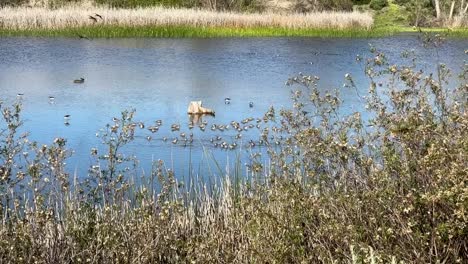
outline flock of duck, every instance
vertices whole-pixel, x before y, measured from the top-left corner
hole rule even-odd
[[[252,129],[257,129],[262,132],[258,140],[247,139],[244,146],[252,148],[258,146],[268,145],[272,143],[276,145],[280,145],[280,140],[272,136],[268,137],[269,128],[265,127],[260,124],[268,122],[268,119],[265,119],[249,117],[238,122],[236,121],[232,121],[227,124],[209,124],[207,120],[202,120],[197,123],[190,121],[187,125],[188,131],[181,130],[181,124],[175,123],[170,125],[170,136],[164,136],[160,139],[162,142],[185,147],[189,146],[193,146],[196,130],[192,130],[196,127],[198,127],[199,131],[204,132],[208,129],[213,133],[219,133],[206,140],[200,140],[201,145],[210,145],[215,148],[226,150],[232,150],[237,148],[242,143],[243,134]],[[146,126],[144,122],[135,122],[128,125],[134,128],[138,127],[147,130],[151,133],[145,136],[146,140],[150,141],[157,140],[153,138],[153,134],[159,132],[163,124],[163,120],[156,120],[153,124]],[[117,118],[113,118],[114,125],[110,128],[117,130],[120,125],[121,120]],[[272,131],[276,131],[278,129],[273,126]]]
[[[212,124],[209,126],[208,120],[201,120],[204,115],[200,115],[194,120],[190,120],[187,126],[190,132],[181,132],[181,125],[177,123],[171,124],[170,129],[171,134],[178,133],[178,135],[172,135],[169,139],[166,135],[160,139],[164,142],[170,142],[175,145],[188,146],[192,145],[194,141],[194,135],[193,130],[196,126],[201,132],[205,132],[208,128],[212,133],[217,132],[222,133],[226,131],[231,131],[235,134],[230,133],[226,138],[230,136],[230,140],[223,139],[220,135],[215,135],[209,139],[210,144],[215,148],[218,148],[226,150],[232,150],[238,148],[238,141],[242,139],[243,133],[255,128],[259,130],[263,130],[262,135],[258,140],[248,139],[246,146],[250,147],[261,146],[269,143],[267,139],[266,141],[265,133],[268,133],[268,128],[262,128],[261,123],[265,123],[269,121],[265,118],[258,118],[248,117],[238,122],[236,121],[232,121],[227,124]],[[154,124],[146,126],[143,122],[138,122],[129,125],[135,128],[146,129],[152,134],[146,135],[146,140],[151,141],[153,140],[153,134],[159,131],[163,124],[163,120],[156,120]],[[115,117],[112,119],[115,125],[111,127],[113,132],[117,131],[121,120]],[[69,126],[70,124],[71,114],[64,114],[64,125]],[[86,80],[83,78],[79,78],[72,81],[76,84],[83,84]],[[55,104],[55,98],[53,95],[48,97],[50,104]],[[223,101],[228,106],[231,102],[231,98],[227,97]],[[25,95],[22,93],[18,93],[17,97],[21,99]],[[253,102],[249,102],[248,107],[253,108],[254,104]],[[279,146],[279,141],[275,140],[274,143]],[[274,137],[270,137],[271,141],[275,139]]]

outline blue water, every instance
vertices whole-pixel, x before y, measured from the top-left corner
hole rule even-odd
[[[369,44],[376,46],[397,64],[401,62],[400,53],[405,50],[414,50],[422,68],[426,71],[432,70],[438,61],[446,63],[454,70],[459,70],[467,57],[463,51],[468,48],[468,40],[451,39],[437,52],[432,49],[425,49],[416,36],[399,36],[390,38],[370,39],[271,38],[181,39],[107,39],[85,40],[61,38],[0,38],[0,99],[10,103],[17,99],[17,93],[23,93],[22,99],[24,107],[25,130],[30,132],[30,139],[49,145],[57,137],[67,137],[67,144],[74,152],[67,165],[71,171],[76,171],[78,176],[87,175],[87,168],[94,162],[89,154],[92,147],[103,148],[95,134],[123,110],[133,108],[137,111],[135,121],[142,121],[148,126],[158,119],[163,120],[163,127],[154,134],[145,129],[139,130],[135,140],[124,149],[125,155],[136,155],[140,161],[137,170],[141,173],[149,173],[152,160],[162,159],[180,177],[189,173],[217,175],[221,174],[215,163],[224,169],[232,166],[238,155],[244,160],[252,150],[245,144],[251,139],[258,139],[258,131],[254,129],[244,132],[241,140],[234,139],[238,131],[229,130],[222,132],[209,130],[212,124],[226,124],[249,117],[262,117],[271,105],[278,109],[291,106],[290,88],[285,86],[285,80],[300,73],[320,76],[320,89],[324,91],[342,87],[345,73],[350,73],[354,77],[360,93],[365,94],[368,88],[368,82],[363,73],[363,67],[356,64],[356,55],[369,56]],[[204,105],[216,110],[216,116],[204,118],[209,122],[205,132],[188,128],[189,118],[186,113],[188,104],[191,100],[202,100]],[[363,110],[363,103],[352,89],[343,89],[344,113]],[[239,147],[234,151],[225,151],[214,147],[209,138],[220,135],[228,143],[237,142]],[[194,133],[194,143],[186,148],[181,140],[175,145],[169,142],[176,137],[180,139],[180,132]],[[181,124],[181,131],[171,132],[170,124]],[[70,114],[70,126],[65,126],[63,116]],[[81,77],[85,78],[84,84],[74,84],[73,80]],[[231,104],[225,104],[225,97],[231,97]],[[54,104],[50,102],[49,96],[55,96]],[[249,107],[249,102],[254,102],[253,107]]]

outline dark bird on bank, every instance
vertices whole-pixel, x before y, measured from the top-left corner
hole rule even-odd
[[[103,17],[102,16],[96,13],[95,12],[95,17],[97,17],[101,19],[102,21]]]
[[[79,34],[76,35],[81,39],[91,40],[89,38],[83,35]]]
[[[81,79],[76,79],[72,82],[79,84],[84,83],[85,79],[83,78],[79,78]]]
[[[94,17],[90,15],[89,14],[89,19],[93,21],[95,24],[97,21],[98,20]]]

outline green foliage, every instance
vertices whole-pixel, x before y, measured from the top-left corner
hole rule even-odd
[[[381,10],[376,12],[374,19],[374,25],[376,28],[397,27],[402,27],[407,26],[408,14],[407,10],[403,7],[400,6],[393,3],[389,3],[389,6]]]
[[[376,10],[380,10],[387,6],[388,4],[388,0],[371,0],[370,5],[369,5],[371,9]]]
[[[345,11],[351,11],[353,6],[353,2],[350,0],[323,0],[325,1],[320,1],[321,5],[322,5],[320,9],[323,10]]]
[[[27,3],[29,1],[25,0],[0,0],[0,7],[9,6],[20,6]]]
[[[370,0],[352,0],[353,4],[356,5],[366,5],[370,3],[372,1]]]
[[[431,0],[422,0],[406,1],[398,0],[394,2],[405,8],[405,11],[408,12],[408,16],[407,21],[409,25],[416,26],[431,26],[432,22],[435,18],[435,11]]]

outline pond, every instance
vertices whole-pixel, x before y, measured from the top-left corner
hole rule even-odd
[[[56,137],[66,137],[68,147],[75,151],[67,166],[79,175],[86,175],[88,167],[93,163],[90,153],[90,148],[97,147],[102,150],[96,133],[125,109],[136,108],[135,121],[145,122],[146,128],[161,119],[163,123],[158,132],[152,133],[146,129],[138,131],[135,141],[125,148],[126,155],[136,155],[141,162],[137,170],[148,173],[152,160],[162,159],[180,177],[189,173],[217,176],[222,173],[217,167],[231,166],[237,157],[247,157],[250,150],[247,146],[250,139],[258,138],[259,132],[254,128],[244,131],[242,139],[234,139],[239,132],[232,129],[211,131],[212,124],[228,124],[232,121],[240,121],[248,117],[261,118],[271,105],[278,109],[290,106],[290,88],[284,85],[286,80],[300,72],[320,76],[320,89],[324,91],[342,87],[346,72],[354,76],[359,92],[366,93],[369,83],[364,76],[362,66],[356,65],[356,55],[369,56],[369,43],[384,52],[398,64],[401,51],[414,49],[424,71],[432,71],[438,60],[456,71],[463,65],[468,44],[466,40],[451,39],[439,50],[425,49],[416,36],[399,36],[390,38],[368,39],[272,38],[169,39],[107,39],[85,40],[61,38],[0,38],[0,99],[12,103],[20,92],[24,108],[25,130],[30,132],[30,139],[49,145]],[[216,117],[204,117],[208,124],[204,132],[197,127],[190,130],[188,126],[187,106],[191,100],[202,100],[204,105],[216,111]],[[363,110],[363,103],[352,90],[343,90],[344,113]],[[221,150],[211,139],[218,136],[229,144],[237,142],[236,151]],[[193,135],[193,144],[185,144],[180,132]],[[171,132],[171,124],[180,124],[180,131]],[[76,84],[72,81],[81,77],[85,79],[84,83]],[[70,115],[69,125],[65,124],[63,115]],[[229,105],[224,101],[227,97],[231,99]],[[177,145],[171,142],[178,137]]]

